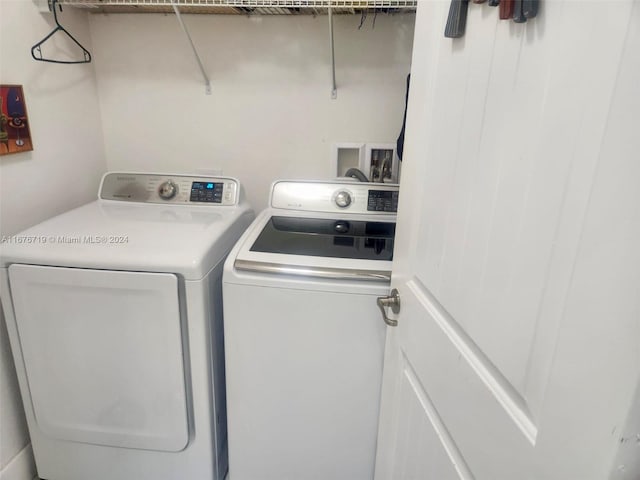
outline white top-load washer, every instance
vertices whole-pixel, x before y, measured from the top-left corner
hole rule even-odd
[[[49,480],[200,480],[223,479],[227,466],[221,293],[222,261],[254,216],[243,198],[239,182],[233,178],[112,172],[103,176],[97,200],[51,219],[14,236],[3,238],[0,253],[1,295],[39,477]]]
[[[229,480],[271,480],[294,479],[369,480],[373,478],[386,327],[376,304],[376,297],[389,294],[398,194],[398,185],[356,183],[279,181],[273,184],[269,208],[261,213],[232,250],[225,264],[223,281],[229,448]]]

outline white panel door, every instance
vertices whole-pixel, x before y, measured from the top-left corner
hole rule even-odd
[[[376,471],[376,480],[451,479],[510,480],[539,479],[584,480],[608,478],[640,369],[640,94],[640,2],[629,0],[614,2],[544,2],[540,17],[525,26],[498,21],[495,9],[471,3],[466,37],[455,41],[443,37],[449,2],[420,2],[417,17],[407,129],[392,285],[400,290],[399,326],[388,330]]]
[[[22,265],[12,265],[9,269],[10,285],[31,400],[38,428],[53,438],[104,445],[155,450],[180,451],[186,446],[189,437],[177,276],[169,274],[106,271]]]

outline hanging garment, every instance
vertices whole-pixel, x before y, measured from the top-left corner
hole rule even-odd
[[[409,91],[410,79],[410,73],[407,77],[406,92],[405,103],[405,107],[402,125],[401,131],[397,140],[397,145],[396,149],[398,157],[402,162],[404,143],[405,131],[407,111],[407,107]]]

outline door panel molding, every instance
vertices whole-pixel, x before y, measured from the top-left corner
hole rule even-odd
[[[419,379],[408,358],[403,352],[401,361],[403,377],[410,387],[413,394],[420,404],[431,425],[457,474],[459,479],[464,480],[474,480],[474,477],[465,461],[463,456],[432,401],[431,400]]]
[[[434,323],[438,326],[454,348],[466,361],[469,366],[483,382],[488,391],[493,395],[532,445],[535,445],[538,429],[527,405],[526,400],[474,342],[464,330],[446,310],[443,306],[439,304],[431,292],[422,284],[417,277],[405,285],[415,296]]]

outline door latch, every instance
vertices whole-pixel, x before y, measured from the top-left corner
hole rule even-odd
[[[398,290],[394,288],[389,296],[377,297],[376,302],[382,314],[384,322],[389,326],[398,326],[398,320],[392,319],[388,317],[386,311],[386,307],[390,307],[392,312],[397,315],[400,311],[400,298]]]

